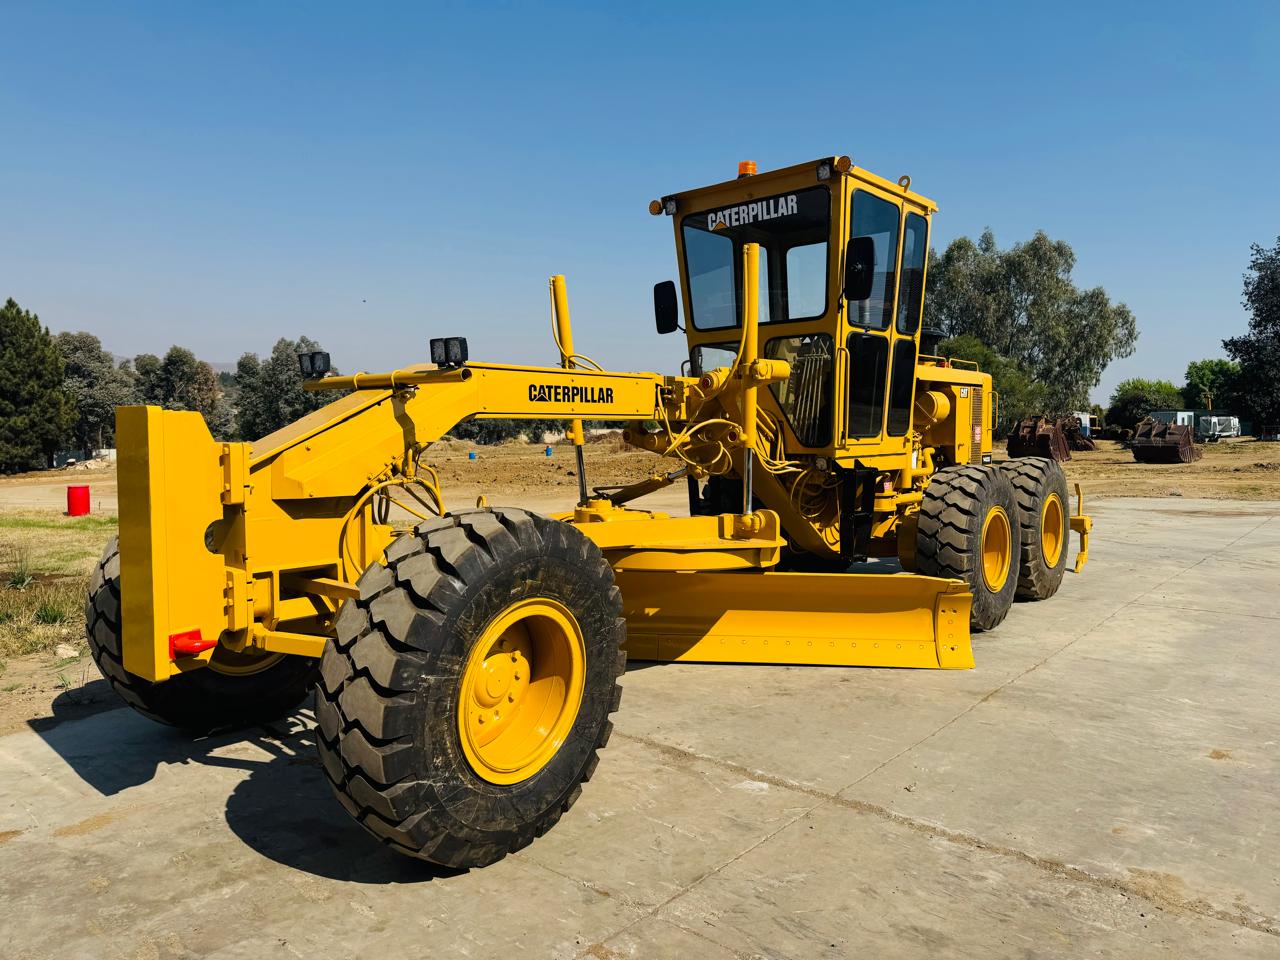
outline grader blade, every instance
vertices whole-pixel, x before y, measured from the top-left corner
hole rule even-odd
[[[966,669],[974,667],[969,628],[971,596],[960,581],[906,574],[678,572],[618,571],[617,576],[628,626],[627,656],[638,660]]]

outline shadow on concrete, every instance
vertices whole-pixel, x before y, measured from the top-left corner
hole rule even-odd
[[[53,703],[54,723],[46,719],[30,721],[29,726],[78,776],[101,794],[108,796],[150,782],[161,766],[206,762],[211,752],[245,738],[244,732],[194,738],[176,729],[149,720],[122,706],[105,711],[85,722],[72,691],[58,696]]]
[[[238,784],[226,802],[226,821],[234,833],[249,847],[280,864],[324,878],[368,884],[419,883],[460,873],[390,851],[354,822],[334,798],[315,754],[314,736],[309,729],[278,744],[271,760],[253,765],[249,776]]]
[[[458,873],[390,851],[359,826],[334,799],[317,757],[309,710],[271,725],[196,738],[142,717],[126,707],[96,715],[90,722],[31,723],[34,732],[85,782],[106,797],[151,782],[162,767],[193,764],[247,771],[226,800],[225,819],[232,832],[253,850],[278,863],[322,877],[367,884],[417,883]]]

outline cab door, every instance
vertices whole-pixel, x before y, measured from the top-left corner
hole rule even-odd
[[[898,453],[907,449],[914,395],[918,334],[921,317],[928,236],[928,218],[898,201],[858,185],[853,190],[850,203],[850,237],[871,237],[875,248],[875,268],[871,294],[867,299],[847,303],[847,347],[846,408],[843,433],[844,446],[862,457]]]
[[[865,300],[846,302],[848,367],[844,429],[845,445],[854,447],[876,445],[883,435],[886,398],[890,364],[890,340],[894,322],[902,211],[898,203],[857,184],[851,195],[849,238],[868,237],[874,242],[875,264],[871,293]]]

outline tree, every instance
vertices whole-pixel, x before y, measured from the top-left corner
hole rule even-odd
[[[1150,380],[1138,378],[1132,378],[1120,382],[1113,391],[1106,419],[1109,425],[1131,429],[1152,411],[1164,409],[1181,409],[1183,401],[1182,392],[1168,380]]]
[[[1240,364],[1219,357],[1189,362],[1182,391],[1183,401],[1187,407],[1210,409],[1227,413],[1237,413],[1239,407],[1238,382],[1240,374]]]
[[[175,347],[170,350],[162,364],[162,370],[172,374],[181,373],[181,377],[171,376],[176,404],[180,404],[182,409],[196,410],[211,419],[216,413],[222,397],[217,376],[209,363],[197,359],[187,350]]]
[[[0,309],[0,474],[52,465],[54,454],[68,441],[75,416],[75,404],[63,385],[65,366],[55,341],[36,315],[24,310],[10,297]]]
[[[1025,417],[1045,412],[1046,405],[1044,388],[1014,362],[998,354],[972,334],[966,334],[943,341],[938,348],[941,355],[951,358],[973,361],[993,378],[993,388],[1000,394],[998,432],[1006,432],[1013,423]]]
[[[1252,245],[1248,271],[1244,276],[1243,305],[1251,313],[1248,334],[1222,341],[1225,351],[1241,365],[1237,384],[1245,410],[1259,425],[1280,423],[1280,236],[1273,247],[1267,250],[1258,244]]]
[[[256,440],[269,434],[336,399],[338,395],[334,391],[312,392],[304,390],[297,355],[302,352],[312,352],[324,350],[318,343],[302,335],[297,341],[282,338],[275,343],[271,355],[262,362],[255,353],[245,353],[238,362],[235,377],[238,407],[236,417],[238,435],[245,440]]]
[[[168,409],[191,410],[206,414],[211,413],[215,408],[218,398],[216,377],[208,363],[198,360],[190,350],[173,345],[167,352],[157,368],[156,381],[161,402]]]
[[[976,243],[964,236],[952,242],[941,256],[931,255],[925,313],[925,325],[940,329],[947,338],[971,335],[1027,373],[1043,392],[1045,409],[1056,412],[1085,408],[1090,389],[1097,385],[1106,366],[1114,359],[1131,355],[1138,335],[1134,316],[1124,303],[1112,303],[1101,287],[1079,290],[1070,279],[1076,258],[1070,245],[1039,232],[1029,241],[999,251],[993,233],[987,229]]]
[[[449,434],[458,439],[470,441],[482,445],[491,445],[522,437],[533,443],[541,443],[545,433],[563,431],[568,427],[568,420],[497,418],[466,420],[457,424],[449,430]],[[591,424],[584,424],[584,429]]]
[[[165,402],[164,392],[160,378],[160,358],[152,354],[143,354],[135,357],[133,365],[136,375],[136,387],[139,398],[142,403],[163,406]]]
[[[86,332],[62,332],[57,335],[56,342],[66,364],[65,385],[76,404],[77,416],[72,431],[75,446],[87,456],[96,449],[110,446],[114,441],[115,407],[137,402],[137,376],[127,361],[117,365],[111,354],[104,349],[98,337]]]
[[[192,410],[202,414],[214,436],[218,438],[228,437],[233,433],[232,412],[222,401],[222,395],[217,376],[209,363],[197,359],[191,351],[174,345],[162,359],[150,354],[139,355],[133,360],[137,374],[137,391],[143,403],[158,405],[170,410]]]
[[[501,418],[503,419],[477,419],[461,421],[450,428],[449,434],[455,438],[483,445],[498,444],[519,437],[526,429],[522,420]]]

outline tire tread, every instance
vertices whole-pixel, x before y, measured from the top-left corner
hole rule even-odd
[[[386,567],[376,563],[360,580],[361,596],[345,605],[360,610],[339,616],[337,638],[326,646],[316,692],[320,762],[335,795],[356,821],[383,843],[399,852],[451,867],[483,866],[523,847],[548,830],[576,800],[581,783],[592,776],[613,727],[607,718],[591,748],[579,781],[567,786],[560,802],[534,819],[499,834],[466,826],[444,813],[438,784],[412,777],[415,742],[425,731],[413,728],[421,684],[433,685],[432,656],[419,641],[422,617],[438,625],[472,585],[482,580],[509,555],[552,544],[583,562],[584,575],[608,587],[618,654],[610,663],[609,714],[618,708],[622,690],[617,681],[625,670],[625,622],[621,617],[621,598],[610,567],[589,540],[562,524],[518,509],[477,509],[455,513],[400,540],[386,552]]]

